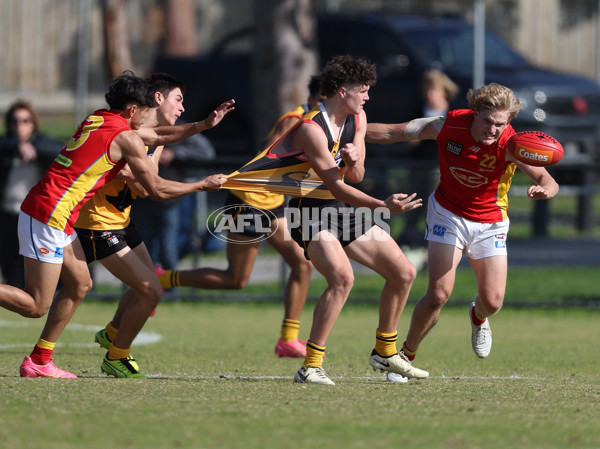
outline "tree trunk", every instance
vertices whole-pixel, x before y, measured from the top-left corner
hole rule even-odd
[[[316,36],[316,24],[314,0],[256,0],[255,7],[256,24],[255,49],[252,74],[255,103],[256,136],[258,140],[255,145],[259,144],[281,114],[295,106],[305,102],[308,95],[307,86],[311,76],[317,71]]]
[[[127,31],[127,21],[124,3],[124,0],[107,0],[104,12],[104,28],[106,55],[108,74],[111,79],[122,74],[123,70],[134,70]]]
[[[198,50],[197,30],[196,7],[196,0],[167,0],[165,3],[165,31],[164,50],[165,54],[172,56],[192,56],[197,54]]]

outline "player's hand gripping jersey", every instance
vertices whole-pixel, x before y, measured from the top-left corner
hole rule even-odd
[[[284,203],[285,199],[284,195],[272,193],[241,190],[231,190],[232,194],[239,198],[242,203],[264,210],[271,210],[280,206]],[[304,104],[305,105],[299,105],[283,114],[277,121],[267,135],[264,142],[268,142],[273,136],[280,122],[289,118],[293,118],[300,120],[305,113],[309,112],[308,105]],[[260,148],[264,148],[263,144]]]
[[[358,115],[350,115],[346,120],[338,142],[334,140],[324,107],[320,105],[304,115],[297,124],[270,147],[265,150],[244,166],[228,176],[228,180],[222,187],[234,190],[243,190],[253,192],[271,192],[284,194],[293,197],[304,197],[324,199],[333,199],[334,197],[308,163],[302,151],[294,152],[285,151],[291,146],[292,134],[297,127],[305,123],[309,123],[319,126],[327,136],[329,150],[340,168],[343,178],[344,164],[338,151],[353,140],[358,126]]]

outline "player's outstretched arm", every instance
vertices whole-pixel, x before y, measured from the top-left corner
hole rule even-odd
[[[397,124],[368,123],[366,132],[365,141],[370,143],[385,144],[414,140],[435,140],[437,137],[444,123],[445,119],[441,117],[431,117],[415,119],[408,122]]]
[[[207,118],[201,121],[181,125],[167,126],[162,126],[151,128],[142,127],[136,131],[143,141],[145,145],[149,145],[154,146],[171,144],[185,139],[195,134],[216,126],[223,118],[226,115],[234,109],[233,105],[236,101],[232,99],[221,104],[218,108],[211,112]]]
[[[226,175],[222,174],[213,175],[205,179],[193,182],[185,183],[167,180],[159,176],[153,163],[146,154],[144,145],[139,135],[132,131],[125,131],[116,136],[111,145],[111,157],[115,160],[125,159],[137,182],[139,182],[150,198],[154,200],[166,200],[180,197],[187,194],[203,190],[212,191],[219,190],[221,186],[226,180]]]
[[[227,114],[235,109],[234,105],[236,100],[232,99],[223,103],[209,114],[209,116],[201,122],[197,122],[198,127],[204,127],[204,129],[199,130],[201,131],[211,128],[217,125],[223,118]]]
[[[527,175],[535,184],[528,188],[528,196],[534,200],[547,199],[554,197],[559,192],[559,185],[546,169],[543,167],[539,167],[533,166],[516,161],[517,167]]]
[[[402,193],[396,193],[398,194],[393,194],[385,200],[385,206],[389,209],[391,213],[401,213],[410,211],[420,207],[422,207],[422,198],[416,198],[416,192],[410,195]]]

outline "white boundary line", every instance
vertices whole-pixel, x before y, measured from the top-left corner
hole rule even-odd
[[[155,344],[162,340],[163,336],[161,334],[151,331],[142,331],[136,337],[133,342],[136,346],[141,345]],[[35,321],[13,321],[0,319],[0,327],[26,328],[33,327],[40,328],[39,322]],[[71,331],[82,332],[93,334],[103,327],[102,325],[87,325],[75,323],[69,323],[65,330]],[[57,348],[74,347],[82,348],[91,347],[97,347],[97,343],[92,342],[88,343],[62,343],[58,342],[56,345]],[[23,348],[31,348],[35,342],[29,342],[27,343],[5,344],[0,346],[0,350]]]
[[[153,374],[146,374],[147,378],[158,379],[183,380],[214,380],[218,379],[229,380],[241,380],[245,381],[250,380],[293,380],[293,374],[282,376],[263,376],[223,375],[216,375],[180,376],[157,373]],[[430,376],[429,379],[454,380],[512,380],[516,381],[521,380],[545,380],[545,378],[539,377],[525,377],[513,375],[511,376],[467,376],[463,375],[457,376],[448,376],[442,375],[440,376]],[[378,381],[386,381],[386,375],[382,374],[379,376],[328,376],[333,380],[355,380]],[[427,381],[427,379],[410,379],[413,381]]]
[[[293,374],[286,376],[265,376],[221,375],[205,376],[201,375],[197,376],[178,376],[159,373],[145,375],[150,379],[189,380],[214,380],[218,379],[229,380],[242,380],[246,381],[261,380],[293,380]],[[538,377],[532,377],[512,375],[513,376],[469,376],[465,375],[449,376],[443,374],[440,376],[430,376],[431,379],[454,380],[542,380],[546,378]],[[145,345],[158,343],[163,338],[161,334],[150,331],[141,331],[133,342],[136,345]],[[385,372],[379,376],[328,376],[334,380],[354,380],[377,381],[387,382]],[[0,319],[0,327],[14,327],[18,328],[33,327],[39,327],[38,322],[21,322],[5,320]],[[66,330],[89,332],[94,332],[103,327],[102,326],[78,324],[79,323],[71,323],[67,325]],[[92,347],[96,347],[97,343],[66,343],[68,344],[57,343],[56,347],[76,347],[81,348]],[[11,344],[0,345],[0,350],[23,348],[31,348],[32,342],[27,343]],[[101,378],[105,376],[89,376]],[[88,376],[79,376],[87,379]]]

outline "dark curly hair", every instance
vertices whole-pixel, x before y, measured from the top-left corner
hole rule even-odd
[[[332,58],[327,62],[320,75],[321,81],[321,92],[325,97],[329,97],[335,94],[341,86],[361,86],[365,85],[372,86],[377,82],[377,75],[375,65],[364,59],[351,56],[352,55],[339,55]]]
[[[185,93],[185,84],[181,81],[168,74],[164,73],[152,73],[146,80],[149,86],[149,89],[152,95],[156,92],[161,92],[166,98],[170,92],[176,88],[180,89],[182,93]]]
[[[111,80],[108,86],[109,90],[105,95],[105,99],[111,109],[122,111],[132,104],[136,104],[140,106],[145,106],[152,107],[154,103],[152,92],[148,89],[148,83],[143,79],[137,76],[131,71],[125,71],[123,74]]]

